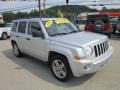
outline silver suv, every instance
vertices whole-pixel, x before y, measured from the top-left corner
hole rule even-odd
[[[83,75],[93,73],[100,69],[107,63],[109,59],[112,55],[113,51],[112,47],[111,47],[107,36],[94,33],[90,32],[82,32],[77,29],[71,22],[66,19],[62,18],[36,18],[32,19],[29,19],[15,20],[12,28],[11,37],[11,43],[13,47],[13,51],[16,57],[20,57],[24,54],[22,53],[30,55],[41,60],[45,62],[48,62],[50,66],[52,72],[55,77],[56,78],[61,81],[66,81],[72,76],[79,77]]]

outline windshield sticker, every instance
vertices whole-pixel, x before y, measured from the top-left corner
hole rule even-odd
[[[48,28],[52,25],[53,21],[51,20],[50,20],[46,22],[45,27]]]
[[[66,23],[69,23],[69,20],[65,19],[58,19],[54,21],[58,24]]]

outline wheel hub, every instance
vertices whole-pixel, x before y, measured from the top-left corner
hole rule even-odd
[[[66,74],[66,68],[63,62],[59,60],[54,60],[54,61],[52,65],[53,71],[56,76],[60,78],[65,78]]]

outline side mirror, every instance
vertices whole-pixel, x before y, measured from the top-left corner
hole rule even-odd
[[[33,31],[32,34],[33,37],[39,37],[44,38],[44,36],[42,32],[40,31]]]

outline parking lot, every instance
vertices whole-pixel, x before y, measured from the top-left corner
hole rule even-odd
[[[47,64],[33,58],[29,56],[25,56],[21,58],[16,58],[13,53],[12,50],[12,48],[9,40],[0,40],[0,90],[120,90],[120,35],[119,33],[117,34],[112,36],[110,40],[112,45],[114,48],[114,54],[112,57],[112,58],[108,64],[101,70],[94,74],[88,75],[78,78],[73,78],[69,81],[64,83],[56,80],[51,73]]]

